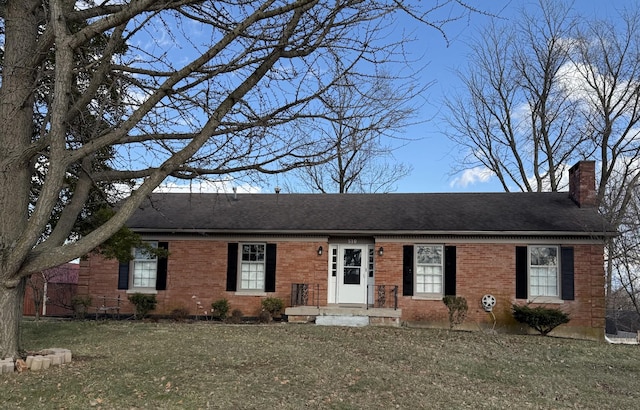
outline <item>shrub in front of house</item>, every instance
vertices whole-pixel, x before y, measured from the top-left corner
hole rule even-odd
[[[284,309],[284,302],[282,299],[274,297],[269,297],[262,300],[262,310],[268,312],[271,318],[275,317],[279,317]]]
[[[86,316],[92,303],[92,298],[88,295],[77,295],[72,298],[71,302],[74,314],[74,318],[79,319],[84,319]]]
[[[211,303],[211,313],[213,318],[223,321],[226,320],[230,307],[229,303],[227,299],[221,299]]]
[[[139,293],[135,293],[128,296],[128,300],[135,306],[135,319],[143,319],[152,311],[156,308],[157,302],[155,295],[143,294]]]
[[[448,314],[450,329],[453,329],[457,325],[461,325],[467,316],[468,308],[467,300],[463,297],[455,296],[446,296],[443,298],[443,302],[446,306],[448,310]]]
[[[182,322],[186,321],[189,316],[189,312],[187,308],[183,307],[178,307],[171,310],[170,315],[171,319],[178,322]]]
[[[521,323],[523,323],[534,329],[544,336],[550,332],[555,328],[562,324],[568,323],[570,319],[569,315],[561,310],[556,308],[538,307],[532,308],[527,305],[517,305],[512,305],[512,310],[514,319]]]
[[[243,312],[239,309],[235,309],[231,312],[231,316],[225,320],[229,323],[238,324],[242,322],[244,317]]]
[[[258,318],[259,323],[263,323],[266,324],[271,322],[272,321],[272,317],[270,313],[264,310],[263,310],[259,313]]]

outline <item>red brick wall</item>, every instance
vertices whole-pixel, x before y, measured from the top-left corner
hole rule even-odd
[[[191,314],[196,314],[196,301],[200,301],[203,308],[198,313],[209,311],[211,302],[224,298],[230,301],[231,309],[239,309],[247,316],[256,316],[260,310],[260,302],[265,296],[246,296],[226,291],[227,242],[213,241],[175,240],[169,242],[167,291],[158,291],[157,297],[159,302],[156,313],[167,314],[177,307],[187,308]],[[511,306],[515,301],[515,244],[497,243],[456,243],[457,263],[457,295],[465,297],[469,305],[469,314],[464,326],[472,329],[494,325],[492,316],[483,311],[480,302],[482,295],[491,294],[498,300],[495,309],[496,329],[523,329],[511,317]],[[604,290],[603,249],[601,245],[574,245],[575,277],[575,300],[551,305],[571,314],[571,321],[566,328],[570,332],[598,339],[604,328]],[[268,241],[277,244],[276,292],[267,295],[281,298],[289,305],[291,283],[307,283],[320,284],[320,305],[326,305],[327,296],[328,244],[324,242],[312,242]],[[414,245],[410,242],[376,242],[376,248],[384,246],[384,256],[376,254],[376,284],[399,285],[399,306],[402,310],[402,320],[448,327],[447,310],[441,300],[421,300],[408,296],[402,296],[402,283],[403,245]],[[81,263],[79,294],[113,297],[119,294],[126,300],[126,291],[117,290],[118,262],[92,256]],[[318,246],[324,246],[323,256],[317,255]],[[124,311],[133,311],[126,301]],[[524,299],[517,303],[527,303]]]
[[[319,242],[282,242],[268,241],[277,244],[276,267],[276,292],[258,296],[236,295],[236,292],[226,292],[226,285],[228,243],[217,241],[169,240],[169,254],[167,272],[167,290],[157,292],[158,305],[155,314],[169,314],[175,308],[187,308],[191,314],[202,314],[210,309],[212,302],[224,298],[229,301],[231,310],[240,309],[245,316],[257,316],[261,308],[261,300],[268,296],[282,298],[288,306],[290,298],[291,283],[308,283],[321,284],[320,303],[326,305],[327,291],[326,287],[327,269],[327,243]],[[117,290],[118,262],[114,260],[105,260],[97,255],[92,255],[85,261],[81,262],[81,271],[79,281],[79,294],[88,294],[93,296],[94,302],[103,296],[116,298],[119,293],[124,300],[123,313],[133,312],[133,307],[126,299],[126,290]],[[322,256],[317,256],[317,248],[322,245],[325,251]],[[196,310],[198,300],[202,309]]]
[[[523,326],[514,321],[511,314],[511,305],[516,302],[522,304],[528,301],[515,299],[515,244],[492,243],[452,244],[456,246],[456,295],[466,297],[469,309],[464,328],[493,327],[493,317],[482,309],[481,299],[484,294],[491,294],[496,297],[497,303],[493,312],[495,316],[497,329],[525,330]],[[605,308],[604,299],[604,262],[602,245],[565,245],[574,247],[574,272],[575,300],[554,304],[547,304],[546,306],[560,309],[570,314],[571,320],[568,325],[565,334],[570,335],[585,335],[598,339],[603,336]],[[441,300],[421,300],[408,296],[400,296],[399,301],[403,320],[415,321],[444,326],[448,325],[447,310]],[[381,243],[385,251],[383,257],[377,257],[376,283],[395,283],[401,285],[402,265],[402,246],[414,243]]]

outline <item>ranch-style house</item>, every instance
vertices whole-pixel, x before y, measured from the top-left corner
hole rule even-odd
[[[446,294],[465,297],[470,309],[461,327],[471,329],[492,328],[498,331],[527,331],[511,317],[512,303],[551,306],[569,313],[572,320],[553,332],[564,336],[603,340],[605,319],[604,282],[604,240],[615,233],[597,212],[595,192],[595,163],[583,160],[571,168],[569,192],[503,193],[274,194],[153,193],[126,224],[152,245],[167,249],[168,257],[157,258],[132,248],[132,261],[106,260],[96,253],[82,260],[77,294],[91,295],[94,301],[120,298],[119,314],[134,311],[126,296],[133,293],[154,293],[159,301],[155,314],[166,315],[179,307],[203,317],[213,301],[228,299],[231,309],[240,309],[245,316],[258,316],[263,298],[278,297],[285,301],[288,322],[314,322],[318,324],[449,326],[447,309],[442,300]]]

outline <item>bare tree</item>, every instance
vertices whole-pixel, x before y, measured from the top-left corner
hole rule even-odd
[[[505,191],[529,191],[558,190],[561,186],[561,175],[567,163],[580,154],[576,149],[584,138],[576,128],[577,115],[576,106],[572,100],[565,68],[570,62],[569,47],[572,30],[576,23],[570,16],[568,8],[557,3],[550,3],[541,8],[541,18],[523,11],[521,19],[513,22],[491,25],[476,36],[467,70],[458,74],[465,86],[465,93],[447,99],[448,122],[453,130],[447,135],[454,141],[467,149],[461,159],[462,167],[485,167],[495,174]]]
[[[0,93],[0,294],[0,357],[17,356],[19,350],[20,320],[26,278],[33,273],[64,263],[92,251],[119,230],[144,198],[167,177],[187,179],[253,172],[278,173],[320,160],[333,146],[325,141],[294,138],[279,131],[291,121],[322,116],[323,106],[317,102],[345,75],[401,57],[401,41],[389,45],[387,20],[401,10],[441,30],[441,22],[429,15],[450,2],[439,2],[426,11],[408,7],[395,1],[326,1],[310,0],[272,1],[133,0],[129,1],[57,0],[7,0],[0,2],[2,69]],[[104,223],[79,237],[74,231],[77,220],[82,217],[92,188],[115,185],[120,181],[135,181],[135,188]],[[41,176],[37,191],[31,191],[33,175]],[[341,73],[326,69],[337,66],[345,67]],[[113,192],[102,192],[105,198],[113,199]],[[463,2],[451,0],[465,12]],[[109,167],[98,166],[106,157]],[[50,222],[55,210],[55,224]]]
[[[392,76],[388,73],[379,73],[373,77],[355,78],[345,77],[328,93],[321,100],[326,111],[325,117],[319,120],[302,124],[301,133],[309,133],[311,138],[321,138],[333,144],[326,162],[298,169],[293,172],[295,186],[302,185],[312,191],[324,193],[373,192],[391,192],[398,181],[411,172],[411,166],[396,162],[393,157],[393,143],[405,143],[399,132],[418,114],[414,100],[424,92],[426,87],[420,87],[417,80],[411,77]]]
[[[70,279],[70,267],[63,265],[57,267],[51,268],[44,271],[35,273],[27,278],[27,286],[31,291],[32,300],[34,305],[35,315],[36,320],[40,319],[41,312],[43,311],[43,304],[45,303],[68,308],[72,306],[71,300],[73,296],[70,291],[62,293],[62,288],[56,289],[56,293],[60,293],[51,297],[49,288],[49,284],[53,281],[63,279]],[[70,290],[70,285],[65,287]]]
[[[462,167],[484,167],[494,173],[505,190],[539,191],[544,190],[558,191],[567,188],[562,176],[568,165],[579,159],[593,159],[598,165],[598,204],[601,212],[614,228],[621,227],[634,196],[640,179],[640,138],[637,127],[640,115],[640,15],[637,10],[620,14],[621,24],[582,17],[574,13],[566,3],[542,0],[537,14],[523,11],[519,20],[492,26],[476,37],[469,67],[461,76],[466,86],[465,92],[447,100],[448,121],[452,127],[449,138],[467,148],[465,157],[461,158]],[[607,295],[611,294],[613,262],[607,264]],[[607,243],[607,254],[612,257],[617,254],[614,240]]]
[[[40,320],[40,315],[41,313],[46,291],[45,284],[47,282],[44,276],[44,272],[32,274],[27,280],[27,286],[31,291],[32,300],[34,305],[35,312],[35,316],[36,320]]]
[[[614,282],[608,315],[612,314],[612,318],[616,319],[617,310],[626,311],[635,311],[636,317],[640,318],[640,200],[640,190],[636,189],[634,199],[629,204],[625,218],[619,226],[620,235],[613,239],[611,248],[616,253],[611,256],[611,267],[613,276],[612,281]]]
[[[581,130],[589,139],[583,152],[599,161],[598,201],[601,212],[613,226],[620,229],[622,234],[633,237],[640,235],[640,226],[627,222],[638,214],[633,212],[638,200],[638,189],[640,182],[640,79],[640,12],[635,10],[622,15],[622,28],[608,21],[594,21],[576,34],[578,40],[573,63],[584,87],[577,92],[582,95],[581,114],[585,127]],[[607,296],[612,295],[615,266],[619,263],[627,264],[625,253],[627,239],[608,241],[607,253],[610,257],[606,272]],[[617,245],[623,245],[622,249],[617,249]]]

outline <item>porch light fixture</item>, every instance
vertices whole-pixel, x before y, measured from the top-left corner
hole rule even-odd
[[[317,253],[320,257],[321,256],[323,252],[323,248],[324,247],[320,246],[317,251]]]
[[[384,251],[383,247],[380,247],[378,250],[378,254],[379,256],[383,256]]]

